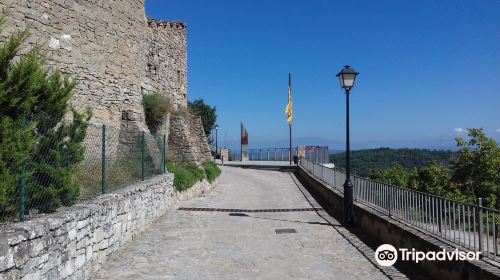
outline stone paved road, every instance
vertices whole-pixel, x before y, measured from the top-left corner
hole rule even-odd
[[[94,279],[296,279],[386,279],[393,273],[392,277],[402,277],[396,272],[382,271],[373,264],[373,252],[352,236],[347,236],[336,220],[329,217],[323,211],[267,212],[255,212],[237,216],[229,212],[176,210],[167,214],[138,238],[128,244],[117,253],[103,267]],[[288,209],[317,207],[321,209],[303,189],[293,175],[283,172],[236,168],[225,166],[216,188],[204,197],[197,198],[183,203],[180,207],[189,208],[250,209]],[[295,229],[296,233],[276,234],[275,229]]]

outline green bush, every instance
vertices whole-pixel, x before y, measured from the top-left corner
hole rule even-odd
[[[178,191],[182,191],[187,189],[191,187],[198,182],[204,179],[205,177],[204,171],[199,168],[195,165],[190,164],[188,165],[178,165],[168,162],[167,167],[167,171],[174,174],[174,186]]]
[[[168,172],[174,174],[174,186],[177,191],[182,191],[187,189],[191,187],[198,182],[206,178],[210,183],[214,181],[221,173],[221,172],[218,166],[212,162],[208,161],[204,162],[202,168],[199,167],[193,164],[175,164],[171,162],[167,162],[167,168]]]
[[[0,220],[11,219],[19,210],[19,183],[21,174],[25,174],[26,190],[26,209],[34,208],[44,212],[52,212],[59,206],[72,204],[79,195],[79,186],[75,177],[77,165],[84,157],[83,139],[85,138],[90,112],[80,113],[73,109],[69,102],[76,83],[58,72],[49,72],[44,66],[45,58],[38,47],[33,48],[24,55],[20,51],[29,35],[26,30],[15,34],[0,43]],[[6,18],[5,9],[0,18],[0,29]],[[64,120],[67,115],[72,116],[72,121]]]
[[[207,161],[203,163],[203,167],[208,181],[211,183],[221,174],[221,170],[220,169],[215,163],[210,161]]]
[[[143,105],[145,112],[145,120],[147,125],[149,129],[152,133],[156,133],[160,125],[162,124],[163,120],[167,113],[173,113],[173,106],[169,99],[163,94],[157,93],[146,95],[143,96]]]

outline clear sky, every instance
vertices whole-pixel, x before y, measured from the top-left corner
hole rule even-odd
[[[248,128],[251,148],[270,146],[287,146],[288,128],[284,111],[287,100],[288,72],[292,73],[295,144],[329,144],[332,149],[343,149],[345,134],[345,98],[335,74],[347,63],[361,73],[351,93],[351,135],[354,148],[387,146],[396,147],[452,147],[454,135],[465,135],[461,130],[470,127],[483,127],[488,136],[500,139],[500,0],[415,0],[341,1],[319,0],[312,1],[272,0],[207,1],[181,0],[146,0],[146,15],[159,19],[182,20],[188,25],[188,99],[203,98],[207,104],[216,105],[219,118],[219,144],[223,146],[227,135],[227,146],[239,147],[239,122],[243,122]]]

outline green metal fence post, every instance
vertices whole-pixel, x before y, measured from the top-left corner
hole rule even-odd
[[[166,149],[167,151],[166,146],[166,134],[163,134],[163,154],[162,152],[163,158],[163,173],[166,173],[167,169],[166,168]]]
[[[21,222],[24,222],[25,220],[25,213],[26,207],[25,203],[26,197],[25,191],[26,179],[26,168],[24,167],[22,167],[20,177],[19,187],[20,187],[19,191],[20,193],[19,214],[19,218]]]
[[[145,179],[144,167],[145,153],[145,133],[143,130],[141,140],[141,180],[144,181]]]
[[[106,192],[106,127],[104,123],[102,126],[102,145],[101,164],[101,190],[102,194],[105,194]]]
[[[26,168],[25,163],[21,168],[21,170],[19,180],[19,218],[21,222],[25,222],[26,202],[26,190],[25,192],[26,186]],[[27,126],[27,122],[26,118],[24,118],[21,124],[22,128],[26,128]]]

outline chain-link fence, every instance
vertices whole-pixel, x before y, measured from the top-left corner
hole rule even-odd
[[[103,125],[89,125],[81,121],[52,122],[46,118],[25,122],[27,129],[16,131],[21,134],[3,138],[3,151],[0,155],[0,222],[11,221],[23,221],[42,213],[50,213],[62,206],[69,206],[80,200],[91,198],[131,184],[166,172],[166,136],[125,129],[114,128]]]

